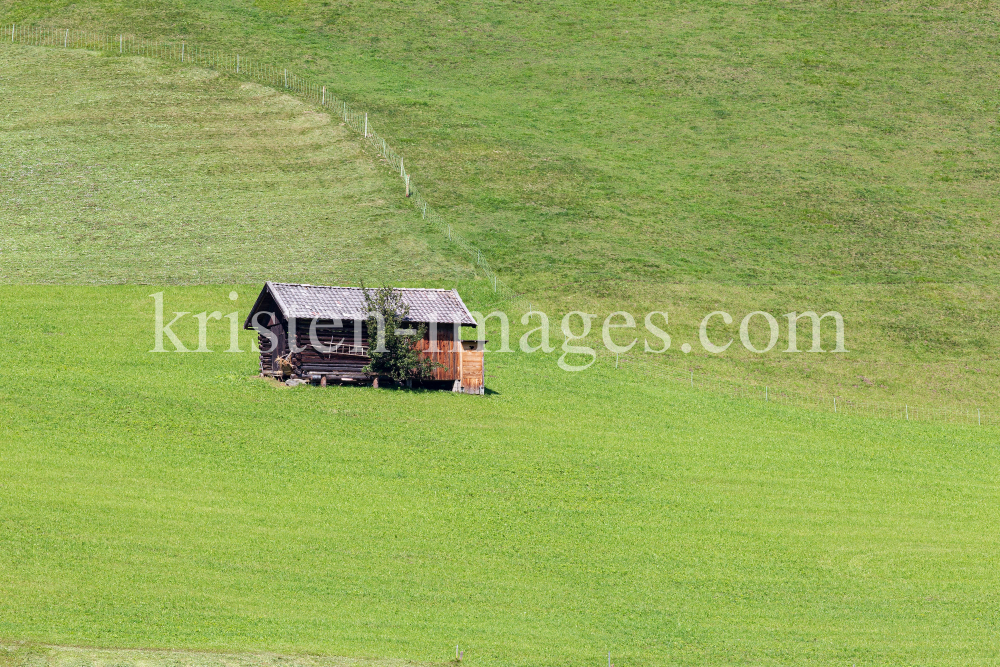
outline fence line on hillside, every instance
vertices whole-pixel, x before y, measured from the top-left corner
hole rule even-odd
[[[460,234],[429,205],[407,170],[404,159],[375,128],[368,112],[354,108],[345,100],[332,92],[332,87],[296,73],[287,67],[274,65],[256,57],[208,49],[185,40],[177,41],[149,40],[124,33],[110,34],[84,30],[47,28],[13,23],[2,27],[0,40],[35,46],[58,48],[81,48],[121,55],[135,55],[196,65],[224,72],[296,94],[308,102],[342,118],[345,124],[361,136],[365,145],[376,152],[400,177],[407,197],[424,219],[466,253],[489,283],[499,302],[517,301],[520,296],[501,280],[482,252]]]
[[[901,403],[878,404],[835,395],[815,396],[767,385],[751,384],[717,378],[704,374],[667,367],[653,361],[644,361],[631,356],[616,358],[616,365],[628,366],[645,375],[695,389],[704,389],[738,398],[807,408],[842,415],[850,415],[921,422],[943,422],[982,426],[1000,424],[1000,418],[980,408],[951,408],[918,406]]]
[[[59,29],[12,24],[2,27],[0,41],[55,48],[82,48],[122,55],[135,55],[187,63],[225,72],[299,95],[309,102],[341,117],[346,125],[359,134],[367,146],[378,153],[385,162],[399,174],[407,195],[425,220],[430,222],[468,255],[490,283],[498,302],[517,302],[521,297],[500,280],[482,252],[469,242],[429,206],[406,169],[404,160],[375,129],[368,113],[357,109],[331,91],[331,87],[254,57],[208,49],[185,41],[148,40],[124,33],[110,34],[74,29]],[[631,357],[616,359],[616,364],[630,365],[647,376],[704,389],[710,389],[735,397],[811,408],[838,414],[924,421],[940,421],[978,425],[1000,425],[1000,418],[977,408],[961,409],[918,407],[901,404],[880,405],[834,396],[817,397],[768,386],[743,384],[689,371],[679,371],[652,361],[644,362]]]

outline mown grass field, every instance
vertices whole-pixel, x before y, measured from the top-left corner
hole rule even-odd
[[[996,12],[980,4],[738,3],[547,4],[285,2],[280,0],[0,1],[0,20],[117,30],[232,49],[315,74],[373,113],[436,210],[479,245],[532,306],[551,312],[555,354],[488,354],[489,395],[279,387],[257,378],[253,353],[227,354],[227,320],[212,325],[212,354],[153,354],[152,292],[164,291],[167,311],[246,312],[263,279],[457,286],[471,307],[489,312],[496,304],[465,258],[421,221],[390,174],[336,122],[289,97],[209,71],[105,54],[0,46],[0,366],[0,646],[29,646],[0,653],[0,664],[162,663],[167,657],[122,651],[134,647],[224,651],[203,664],[277,664],[273,651],[328,665],[332,655],[443,664],[462,646],[468,665],[598,665],[691,664],[990,664],[997,652],[997,429],[862,419],[739,400],[650,379],[606,355],[584,374],[556,371],[559,317],[572,309],[592,312],[669,310],[673,345],[661,366],[832,397],[996,409],[998,382]],[[849,355],[679,352],[705,314],[718,309],[733,313],[841,310],[847,319]],[[49,653],[30,644],[108,646],[113,652]],[[193,319],[177,332],[193,343]],[[588,344],[601,346],[598,320]]]
[[[733,400],[676,386],[645,384],[605,363],[588,373],[551,372],[552,357],[494,354],[489,363],[493,393],[485,397],[356,388],[278,388],[256,378],[253,354],[229,354],[226,321],[210,330],[211,354],[152,354],[151,303],[148,287],[0,287],[10,318],[1,335],[0,426],[0,638],[68,644],[319,653],[446,662],[459,644],[469,665],[598,665],[611,649],[615,664],[989,664],[996,652],[996,432],[986,429],[853,419]],[[229,310],[229,286],[167,288],[169,310]],[[237,286],[243,313],[253,288]],[[191,325],[177,331],[189,343],[197,336]]]
[[[91,24],[153,37],[184,38],[257,55],[313,73],[372,111],[412,162],[415,177],[437,205],[485,248],[504,271],[533,287],[599,292],[698,280],[729,284],[992,282],[997,281],[996,194],[998,36],[995,8],[979,3],[944,2],[856,3],[694,2],[614,4],[571,2],[540,6],[515,3],[371,3],[225,0],[154,0],[137,5],[109,0],[35,0],[1,4],[3,21],[33,21],[56,25]]]
[[[0,20],[123,31],[233,50],[312,74],[366,109],[406,158],[416,183],[453,226],[474,240],[527,301],[551,310],[608,313],[622,308],[641,313],[669,308],[676,326],[690,333],[707,312],[840,310],[848,320],[851,362],[805,355],[704,354],[665,354],[664,365],[757,385],[777,385],[808,393],[867,401],[967,407],[995,405],[998,364],[996,189],[996,11],[980,4],[718,3],[635,4],[627,8],[579,3],[545,6],[279,2],[156,0],[138,5],[100,0],[71,3],[60,1],[0,2]],[[399,218],[370,220],[390,254],[403,239],[451,258],[447,281],[472,276],[465,259],[403,207]],[[372,254],[363,261],[322,266],[316,261],[297,274],[313,282],[355,282],[370,266],[371,276],[391,274]],[[325,232],[325,200],[313,192],[299,202],[317,213],[294,218],[312,246],[340,259]],[[241,279],[230,266],[208,270],[213,277],[183,282],[249,279],[285,274],[308,250]],[[192,195],[182,211],[198,220],[231,218],[233,206],[206,206]],[[397,207],[399,185],[387,173],[385,201]],[[175,273],[202,269],[177,263]],[[422,283],[435,277],[415,267]]]
[[[72,667],[140,664],[146,667],[271,667],[289,664],[289,656],[265,652],[251,653],[223,653],[210,651],[131,649],[101,649],[92,647],[39,645],[34,643],[23,642],[0,646],[0,665],[22,667]],[[403,660],[373,660],[314,655],[296,655],[293,664],[297,667],[416,667],[419,663]]]
[[[413,213],[399,189],[361,149],[360,143],[337,121],[288,96],[258,85],[219,77],[216,72],[142,58],[114,59],[82,51],[66,51],[6,45],[0,48],[0,94],[3,98],[0,143],[0,213],[0,281],[8,283],[211,283],[273,279],[333,284],[362,280],[455,280],[471,277],[467,268],[440,254],[420,236],[409,232]]]

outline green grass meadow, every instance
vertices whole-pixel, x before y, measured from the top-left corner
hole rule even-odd
[[[434,392],[275,386],[257,377],[254,354],[228,354],[228,322],[212,323],[209,354],[153,353],[152,304],[148,287],[0,287],[10,318],[0,337],[3,354],[0,483],[0,637],[44,643],[310,653],[446,662],[460,644],[468,664],[598,665],[611,649],[615,664],[989,664],[996,651],[996,435],[995,430],[860,419],[741,401],[674,385],[643,382],[603,361],[588,373],[557,372],[554,355],[488,354],[491,395],[476,397]],[[196,312],[247,308],[254,288],[236,286],[242,297],[233,307],[227,286],[167,288],[166,309]],[[188,318],[177,334],[193,348],[197,326]]]
[[[150,60],[0,44],[4,118],[0,244],[0,282],[193,284],[238,281],[286,280],[325,284],[379,283],[454,287],[490,311],[489,287],[464,255],[408,205],[393,174],[362,151],[360,143],[332,118],[275,91],[205,70]],[[570,288],[526,292],[523,301],[551,312],[555,322],[567,311],[582,309],[604,316],[623,307],[641,319],[646,311],[668,311],[674,338],[696,343],[699,320],[716,309],[742,316],[756,309],[780,315],[793,310],[842,311],[847,321],[849,359],[828,355],[755,355],[736,348],[721,356],[696,351],[690,358],[674,350],[656,362],[669,371],[683,370],[746,384],[867,402],[995,410],[1000,320],[997,292],[989,285],[922,283],[901,284],[733,285],[697,281],[590,294]]]
[[[428,200],[488,253],[495,264],[523,288],[604,293],[696,281],[730,284],[993,283],[997,281],[996,194],[998,36],[996,7],[982,2],[743,2],[509,3],[194,0],[7,1],[0,4],[0,19],[186,40],[267,59],[311,74],[369,111],[407,159]]]
[[[1000,46],[996,7],[982,2],[503,2],[296,0],[0,0],[0,22],[123,32],[240,53],[312,76],[372,115],[439,216],[478,246],[521,301],[500,304],[469,258],[406,200],[398,177],[336,119],[290,95],[211,70],[116,54],[0,43],[0,605],[0,667],[111,665],[253,666],[452,664],[457,644],[469,665],[497,666],[631,665],[988,665],[998,653],[998,427],[863,418],[737,398],[657,378],[657,369],[841,400],[1000,413],[1000,221],[997,81]],[[485,396],[356,387],[288,387],[260,378],[251,335],[240,331],[242,353],[229,353],[228,319],[209,323],[209,353],[154,353],[153,293],[164,292],[165,311],[247,313],[264,280],[457,288],[473,310],[507,309],[515,350],[527,307],[549,312],[554,353],[501,353],[491,323]],[[573,310],[599,315],[585,344],[600,348],[603,317],[624,309],[636,317],[667,310],[673,346],[661,356],[642,353],[642,338],[620,368],[606,351],[585,373],[559,371],[561,316]],[[717,309],[733,314],[735,324],[712,326],[713,341],[735,338],[743,315],[766,310],[783,323],[775,352],[708,354],[698,346],[698,322]],[[785,312],[843,312],[849,354],[786,354]],[[199,332],[190,314],[173,329],[193,349]]]
[[[146,2],[36,0],[0,3],[0,20],[181,40],[291,67],[371,112],[373,123],[405,157],[416,184],[442,218],[474,242],[527,302],[557,311],[671,310],[675,323],[692,332],[706,312],[840,310],[847,317],[852,363],[814,357],[697,354],[661,360],[673,370],[694,371],[747,384],[878,403],[991,409],[1000,379],[998,302],[996,79],[998,40],[995,8],[981,3],[719,2],[639,3],[623,6],[576,2],[551,5],[164,0]],[[469,259],[408,207],[391,172],[364,161],[349,167],[333,157],[352,149],[306,107],[282,111],[273,93],[244,93],[236,81],[220,81],[162,101],[174,107],[174,133],[133,127],[109,138],[158,138],[176,146],[163,154],[182,157],[186,184],[167,179],[155,192],[178,190],[177,200],[150,202],[108,170],[116,203],[131,219],[193,220],[181,233],[125,228],[156,248],[172,240],[174,257],[152,256],[109,233],[75,232],[66,260],[53,260],[37,230],[65,222],[66,214],[46,211],[38,192],[24,224],[42,220],[29,234],[5,234],[6,250],[34,248],[3,281],[210,283],[278,278],[352,284],[363,278],[479,289]],[[232,119],[261,118],[250,139],[228,140],[209,101],[220,94]],[[136,94],[123,117],[141,117],[143,95],[165,94],[158,81],[137,82],[136,64],[116,65],[105,55],[102,68],[130,70]],[[114,271],[75,260],[90,247],[122,258]],[[37,68],[14,85],[58,91],[63,84]],[[156,155],[141,160],[147,173],[165,168]],[[97,70],[86,85],[112,86]],[[271,120],[258,112],[265,99],[273,99]],[[190,155],[207,144],[211,158]]]
[[[458,280],[471,277],[468,268],[435,251],[422,236],[410,232],[414,215],[401,191],[337,120],[275,90],[219,76],[216,72],[143,58],[117,59],[86,52],[3,45],[0,49],[0,94],[3,98],[0,210],[5,217],[0,234],[0,283],[214,283],[270,279],[335,284],[368,280]]]

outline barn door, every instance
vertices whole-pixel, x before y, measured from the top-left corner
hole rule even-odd
[[[464,393],[479,394],[483,392],[484,382],[484,354],[482,350],[478,350],[478,345],[473,341],[464,341],[461,357],[461,383]]]

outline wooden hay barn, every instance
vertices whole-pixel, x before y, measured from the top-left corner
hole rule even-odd
[[[361,288],[266,282],[244,324],[244,329],[258,331],[261,375],[283,379],[296,378],[324,384],[334,382],[371,383],[374,379],[361,370],[370,362],[364,293]],[[423,385],[473,394],[484,394],[484,354],[478,341],[461,341],[461,326],[478,326],[456,290],[399,288],[402,299],[411,309],[405,325],[427,325],[427,332],[417,345],[422,355],[444,366],[435,370],[433,379]]]

